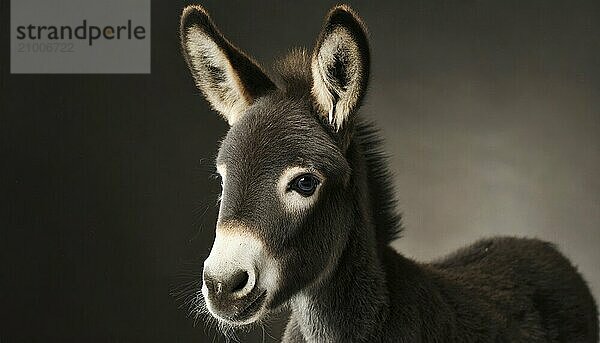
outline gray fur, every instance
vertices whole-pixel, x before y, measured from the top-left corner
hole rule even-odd
[[[598,342],[598,316],[595,302],[585,282],[574,266],[551,244],[535,239],[504,237],[481,240],[437,262],[425,264],[411,260],[394,251],[388,244],[400,233],[400,217],[396,212],[390,178],[376,130],[358,115],[357,110],[367,88],[369,54],[365,29],[357,15],[346,6],[336,6],[329,14],[312,55],[297,49],[276,64],[273,89],[265,74],[256,78],[259,67],[236,67],[245,88],[251,89],[253,80],[258,80],[260,91],[254,92],[247,108],[228,132],[220,147],[216,163],[228,166],[224,197],[219,216],[220,223],[241,223],[264,243],[268,251],[280,264],[282,273],[279,287],[270,296],[266,308],[273,311],[288,305],[292,312],[283,340],[291,342]],[[346,119],[332,121],[323,114],[323,106],[314,92],[315,82],[311,67],[323,41],[338,25],[349,33],[361,59],[353,61],[362,65],[360,75],[347,75],[357,68],[347,68],[348,53],[337,64],[337,70],[326,77],[357,78],[359,86],[352,95],[343,90],[346,80],[334,80],[336,96],[333,101],[351,103]],[[325,176],[317,201],[309,211],[296,213],[287,212],[279,200],[274,185],[285,168],[296,165],[315,169]],[[189,25],[213,25],[203,9],[194,7],[186,9],[182,21],[182,39],[186,60],[190,61],[186,31]],[[191,65],[192,74],[199,69]]]

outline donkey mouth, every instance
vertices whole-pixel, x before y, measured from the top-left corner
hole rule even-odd
[[[244,309],[236,316],[233,319],[238,322],[242,322],[247,325],[255,320],[250,320],[262,307],[265,301],[267,294],[266,290],[261,293],[254,299],[248,303]]]
[[[235,326],[242,326],[251,324],[261,318],[259,313],[263,307],[267,297],[267,291],[265,290],[260,292],[253,292],[246,297],[230,303],[219,309],[219,305],[224,305],[221,303],[213,303],[213,305],[217,305],[217,308],[209,306],[210,311],[215,317]]]

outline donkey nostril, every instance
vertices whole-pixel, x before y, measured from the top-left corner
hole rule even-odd
[[[237,270],[237,271],[226,276],[216,277],[208,273],[204,273],[203,280],[209,293],[219,297],[226,297],[234,293],[240,292],[247,286],[250,277],[247,271],[241,270]]]
[[[231,292],[236,292],[242,290],[246,285],[248,283],[249,275],[246,271],[239,271],[233,276],[232,277],[230,281],[231,287]]]

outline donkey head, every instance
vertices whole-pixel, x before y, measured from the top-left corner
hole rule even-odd
[[[213,108],[228,121],[230,128],[220,147],[216,161],[216,168],[222,179],[222,191],[214,245],[204,265],[202,292],[209,312],[223,323],[238,325],[253,323],[271,311],[287,303],[295,294],[326,281],[348,241],[347,228],[351,226],[356,208],[351,164],[348,158],[355,114],[366,90],[369,72],[369,52],[365,29],[360,19],[347,6],[337,6],[330,11],[311,56],[298,50],[278,64],[274,78],[270,78],[258,64],[227,40],[217,28],[204,9],[198,6],[189,6],[183,12],[181,23],[181,43],[186,60],[197,85]]]

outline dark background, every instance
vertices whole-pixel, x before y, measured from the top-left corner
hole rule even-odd
[[[212,245],[218,185],[211,177],[218,142],[228,127],[210,108],[195,88],[179,51],[178,22],[183,1],[152,2],[152,75],[9,75],[8,48],[9,3],[1,0],[2,43],[0,128],[1,204],[0,209],[0,342],[58,341],[97,342],[195,342],[220,341],[219,335],[199,322],[197,327],[169,294],[170,287],[185,278],[200,277],[198,267]],[[479,237],[500,234],[528,235],[554,241],[579,267],[589,281],[596,297],[600,294],[600,11],[600,1],[414,1],[350,2],[369,25],[373,59],[372,85],[363,114],[378,122],[387,143],[406,226],[404,237],[393,245],[408,256],[426,260],[448,252]],[[225,34],[266,66],[293,46],[311,47],[331,2],[271,1],[250,2],[216,0],[203,2]],[[281,323],[275,320],[265,331],[266,342],[280,337]],[[241,341],[263,341],[263,332],[259,329]]]

